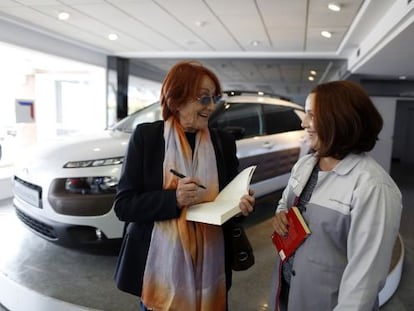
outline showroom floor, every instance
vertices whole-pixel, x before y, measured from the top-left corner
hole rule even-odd
[[[41,239],[22,226],[15,216],[10,199],[2,199],[0,203],[0,244],[2,249],[0,259],[0,303],[6,306],[15,305],[20,306],[10,311],[28,310],[51,311],[93,310],[122,311],[137,310],[137,302],[135,297],[121,292],[115,288],[112,276],[116,260],[116,256],[90,254],[57,246]],[[233,286],[230,295],[230,310],[247,311],[268,310],[267,304],[268,300],[273,262],[276,254],[270,242],[271,228],[269,218],[273,208],[264,204],[256,207],[256,211],[245,224],[255,252],[256,264],[248,271],[234,273]],[[401,280],[398,289],[388,302],[382,307],[380,311],[414,311],[414,224],[414,164],[410,165],[393,164],[391,173],[403,192],[404,208],[400,231],[405,245],[405,258]],[[0,311],[5,310],[0,305]]]

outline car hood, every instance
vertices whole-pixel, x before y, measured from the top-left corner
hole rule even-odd
[[[114,157],[120,157],[124,155],[128,142],[130,134],[122,132],[107,130],[99,133],[87,134],[79,134],[64,136],[60,136],[40,142],[34,147],[24,151],[22,156],[18,160],[18,166],[29,166],[29,167],[46,165],[63,167],[63,165],[70,161],[76,161],[102,159]]]

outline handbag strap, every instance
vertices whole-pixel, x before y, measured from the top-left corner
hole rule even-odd
[[[306,205],[309,201],[311,197],[318,180],[319,166],[320,165],[316,164],[312,171],[310,176],[305,186],[300,195],[300,196],[295,198],[295,204],[299,209],[302,212],[306,211]]]

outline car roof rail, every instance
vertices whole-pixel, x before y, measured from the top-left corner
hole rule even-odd
[[[269,93],[260,91],[240,90],[226,90],[222,92],[228,96],[232,96],[249,95],[253,95],[267,97],[275,98],[285,100],[291,102],[292,102],[291,99],[285,96],[273,93]]]

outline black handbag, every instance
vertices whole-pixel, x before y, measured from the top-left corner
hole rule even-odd
[[[249,269],[250,267],[254,265],[255,261],[253,249],[242,225],[238,223],[235,223],[232,229],[231,235],[232,247],[232,269],[235,271],[241,271]]]
[[[243,227],[238,220],[234,219],[231,223],[231,227],[228,227],[227,232],[227,239],[231,238],[230,239],[231,245],[231,266],[232,270],[237,271],[241,271],[249,269],[250,267],[254,265],[255,260],[252,247],[245,232]],[[224,154],[221,140],[216,128],[211,130],[216,139],[218,150],[224,159]]]

